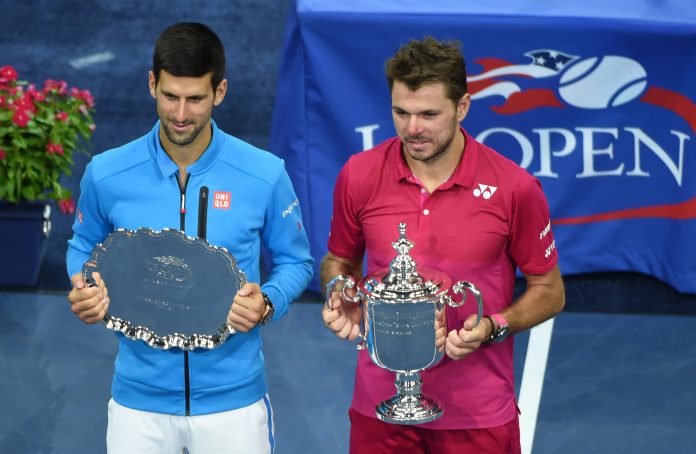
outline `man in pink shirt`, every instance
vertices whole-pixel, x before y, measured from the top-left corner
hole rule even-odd
[[[447,326],[438,330],[438,340],[447,355],[438,365],[421,373],[423,393],[440,401],[445,411],[441,418],[422,425],[396,425],[377,420],[374,406],[394,394],[394,373],[374,365],[365,349],[359,354],[352,405],[349,413],[351,421],[350,454],[409,453],[520,453],[520,438],[513,372],[513,338],[506,335],[528,329],[560,313],[565,305],[565,292],[558,266],[548,206],[539,182],[524,169],[471,137],[460,125],[470,108],[464,60],[457,42],[440,42],[429,37],[405,45],[386,63],[386,75],[391,92],[393,120],[398,136],[351,157],[338,175],[334,191],[334,207],[327,255],[321,264],[322,285],[341,273],[361,279],[364,256],[367,252],[367,275],[388,266],[395,253],[391,245],[398,237],[398,223],[406,222],[408,239],[416,244],[410,253],[418,266],[444,272],[454,281],[463,280],[476,284],[483,296],[485,317],[475,326],[476,306],[468,303],[457,309],[447,308]],[[333,310],[323,309],[324,322],[338,337],[354,340],[359,336],[362,313],[360,306],[341,301],[336,291],[330,296]],[[513,302],[516,268],[526,276],[526,291]]]

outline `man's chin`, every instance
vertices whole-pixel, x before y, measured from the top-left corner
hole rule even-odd
[[[195,137],[192,136],[192,134],[180,134],[174,133],[170,130],[166,131],[166,135],[169,141],[173,144],[179,146],[185,146],[189,145],[193,142]]]
[[[415,150],[412,148],[408,148],[407,151],[410,157],[415,160],[422,161],[428,160],[431,156],[432,158],[432,153],[427,148],[425,149],[420,150]]]

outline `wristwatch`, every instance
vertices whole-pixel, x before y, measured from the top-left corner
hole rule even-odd
[[[488,318],[494,328],[489,338],[484,341],[483,344],[489,344],[502,342],[510,334],[508,322],[503,315],[499,313],[488,315],[483,316]]]
[[[268,323],[272,318],[274,314],[274,307],[270,299],[267,294],[262,292],[263,297],[265,305],[265,310],[258,323],[260,325],[264,325]]]

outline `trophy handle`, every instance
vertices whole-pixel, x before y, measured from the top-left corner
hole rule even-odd
[[[342,275],[338,275],[330,280],[327,285],[325,304],[329,311],[333,310],[331,303],[331,295],[335,287],[338,283],[343,282],[343,285],[340,293],[343,301],[358,304],[361,302],[361,297],[357,294],[352,297],[346,294],[346,289],[354,288],[356,283],[354,279],[350,276]],[[367,344],[367,338],[365,332],[362,331],[358,334],[362,341],[355,347],[359,350],[362,350],[366,348]]]
[[[452,290],[454,294],[461,294],[462,298],[458,302],[453,300],[450,296],[445,293],[441,294],[441,300],[443,304],[447,304],[452,307],[457,308],[463,305],[467,298],[466,290],[469,290],[473,294],[476,299],[478,308],[477,309],[477,318],[474,326],[478,325],[483,315],[483,303],[480,290],[474,285],[466,281],[458,281],[453,285]]]

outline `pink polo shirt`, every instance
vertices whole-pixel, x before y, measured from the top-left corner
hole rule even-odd
[[[354,259],[367,252],[367,275],[389,266],[396,253],[390,244],[398,239],[398,224],[405,221],[407,238],[415,243],[411,253],[418,267],[434,269],[449,275],[453,281],[466,280],[477,286],[482,292],[485,315],[501,311],[512,303],[516,266],[525,274],[542,274],[551,270],[558,261],[551,230],[548,205],[538,180],[516,164],[475,140],[463,130],[466,140],[463,156],[451,177],[430,195],[410,170],[401,152],[401,141],[394,137],[371,149],[352,156],[339,173],[334,190],[334,205],[328,249],[336,256]],[[483,347],[459,361],[453,361],[446,357],[434,368],[421,372],[424,393],[438,399],[444,407],[444,415],[423,427],[445,429],[485,428],[505,424],[514,418],[516,410],[513,369],[513,335],[502,343]],[[375,417],[375,405],[395,394],[394,373],[380,368],[373,363],[366,351],[361,351],[358,359],[352,408],[365,415]],[[471,295],[461,308],[447,310],[448,331],[461,328],[464,320],[477,310],[475,300]]]

